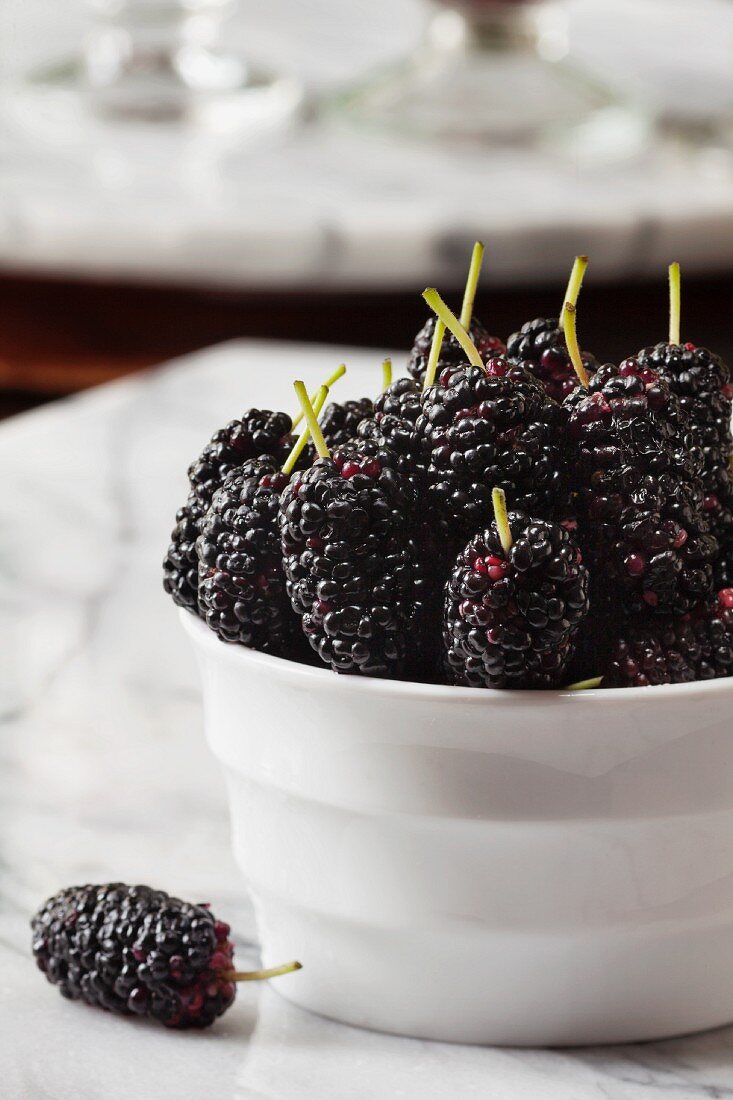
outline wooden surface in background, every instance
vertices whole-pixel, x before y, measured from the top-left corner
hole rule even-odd
[[[384,347],[406,347],[427,315],[417,287],[415,293],[274,293],[217,291],[37,278],[0,274],[0,411],[5,415],[37,403],[127,374],[201,347],[237,336]],[[580,341],[602,360],[617,359],[666,337],[666,274],[653,284],[601,285],[589,280],[581,298],[579,316]],[[707,345],[733,361],[733,326],[729,304],[733,298],[733,275],[684,280],[682,338]],[[557,313],[563,287],[484,291],[478,296],[477,311],[492,332],[505,337],[529,318]]]

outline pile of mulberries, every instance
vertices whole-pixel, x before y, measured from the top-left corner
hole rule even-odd
[[[150,1017],[172,1028],[202,1028],[208,1026],[234,1002],[236,986],[225,975],[233,970],[233,946],[229,938],[229,925],[217,921],[206,906],[190,904],[148,887],[113,883],[108,885],[71,887],[47,900],[32,920],[32,949],[38,966],[65,997],[99,1007],[116,1014]]]
[[[730,424],[733,390],[729,369],[717,355],[691,344],[659,343],[612,365],[579,351],[574,333],[575,302],[587,259],[577,257],[561,320],[540,318],[523,325],[503,344],[474,317],[465,333],[434,290],[424,295],[447,327],[433,383],[424,381],[437,324],[431,318],[414,341],[406,375],[393,380],[385,370],[384,392],[327,406],[320,419],[320,435],[289,461],[292,422],[285,414],[253,411],[216,434],[189,471],[189,499],[180,511],[164,567],[164,586],[178,604],[196,612],[220,639],[290,660],[315,662],[341,673],[482,687],[547,688],[600,679],[606,687],[684,682],[729,675],[728,613],[715,593],[733,590],[733,441]],[[492,520],[494,493],[503,492],[515,534],[514,547],[502,557]],[[469,314],[477,273],[476,249],[462,312]]]

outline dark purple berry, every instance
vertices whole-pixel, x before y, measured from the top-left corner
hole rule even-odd
[[[117,883],[67,888],[48,900],[32,919],[32,949],[38,966],[66,998],[85,1002],[117,1014],[150,1017],[172,1028],[204,1028],[213,1023],[234,1001],[236,986],[225,975],[233,970],[233,949],[227,924],[217,921],[207,907],[188,903],[147,887]]]
[[[303,631],[321,660],[339,672],[394,678],[402,674],[418,620],[419,574],[416,550],[408,530],[417,505],[412,484],[398,471],[396,458],[390,450],[371,441],[359,441],[335,452],[331,458],[320,459],[309,469],[295,474],[281,498],[280,528],[288,593],[294,610],[301,618]]]
[[[578,537],[591,573],[593,613],[616,618],[639,612],[678,615],[688,612],[711,593],[717,547],[706,518],[702,480],[703,457],[679,403],[666,381],[634,360],[626,360],[619,368],[609,364],[598,369],[587,387],[575,390],[564,402],[568,415],[566,464],[578,526]]]
[[[436,318],[431,316],[416,336],[407,365],[408,372],[422,387],[425,378],[430,351],[435,330]],[[484,325],[474,316],[468,330],[468,335],[483,360],[498,355],[502,355],[506,350],[504,343],[498,338],[490,335]],[[458,366],[465,362],[465,353],[453,334],[446,330],[440,354],[436,377],[440,375],[445,368]]]
[[[541,381],[549,397],[560,403],[580,384],[566,347],[564,332],[560,327],[558,318],[538,318],[523,325],[521,329],[510,336],[507,342],[507,357],[513,361],[524,365]],[[592,354],[584,352],[582,356],[584,365],[591,375],[599,365]]]
[[[230,473],[214,495],[212,503],[202,522],[197,547],[199,562],[199,608],[208,626],[222,639],[276,655],[292,657],[302,636],[299,622],[293,614],[285,587],[278,524],[280,496],[290,477],[280,471],[279,461],[268,455],[245,463]]]
[[[271,455],[283,464],[293,442],[290,432],[292,423],[288,414],[266,410],[249,409],[240,420],[233,421],[215,433],[200,455],[190,466],[188,472],[190,491],[186,504],[176,513],[176,525],[172,531],[170,544],[163,562],[163,586],[177,604],[196,613],[198,565],[195,546],[203,517],[216,491],[229,473],[246,461],[262,455]]]
[[[545,519],[553,515],[563,489],[561,446],[562,410],[547,397],[540,382],[526,369],[501,357],[488,360],[484,369],[466,364],[444,370],[439,383],[423,393],[421,414],[416,425],[427,473],[427,502],[459,538],[465,540],[479,530],[491,512],[491,495],[494,488],[504,489],[509,507]]]
[[[644,617],[628,624],[614,646],[603,679],[603,687],[639,687],[692,682],[733,675],[733,589],[724,589],[718,593],[717,599],[682,617],[663,619]]]
[[[454,683],[472,687],[511,688],[549,688],[562,685],[578,629],[589,612],[588,577],[577,546],[564,526],[514,513],[508,513],[513,543],[508,555],[504,550],[495,524],[474,536],[459,556],[446,586],[444,636],[449,676]]]

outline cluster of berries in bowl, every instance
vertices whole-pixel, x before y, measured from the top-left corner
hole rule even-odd
[[[294,384],[302,412],[293,420],[286,413],[252,409],[217,432],[189,469],[189,497],[178,513],[164,564],[164,587],[178,604],[198,616],[224,641],[343,673],[482,688],[529,689],[643,687],[733,675],[733,493],[730,372],[718,355],[680,339],[679,267],[670,265],[670,339],[631,355],[619,364],[602,363],[578,347],[575,324],[576,305],[587,259],[577,257],[559,318],[531,320],[505,342],[492,336],[472,312],[483,250],[476,244],[459,318],[432,289],[423,294],[433,313],[414,341],[405,376],[392,380],[389,361],[378,397],[325,404],[342,367],[310,398],[301,383]]]

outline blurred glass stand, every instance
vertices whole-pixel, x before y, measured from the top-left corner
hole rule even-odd
[[[216,153],[221,146],[234,141],[238,144],[287,130],[300,113],[303,103],[302,87],[295,79],[251,65],[247,60],[226,52],[222,45],[227,20],[237,8],[237,0],[85,0],[90,25],[77,54],[29,71],[24,82],[3,97],[3,117],[22,137],[26,151],[33,150],[37,158],[54,153],[67,161],[109,149],[128,161],[136,173],[144,172],[147,160],[156,162],[189,148],[199,160]],[[179,166],[169,160],[171,173]]]
[[[644,114],[621,102],[595,75],[583,69],[569,54],[566,14],[562,3],[533,0],[437,0],[423,46],[403,63],[386,69],[335,100],[335,111],[359,124],[436,141],[537,148],[604,159],[627,159],[646,149],[652,125]]]

